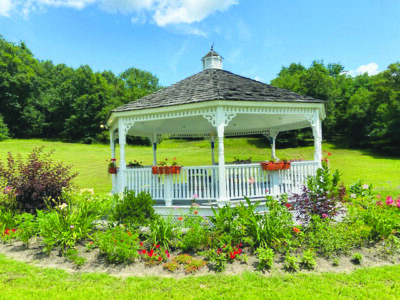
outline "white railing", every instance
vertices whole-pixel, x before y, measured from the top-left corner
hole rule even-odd
[[[152,167],[136,168],[129,168],[125,170],[125,176],[126,186],[128,190],[133,190],[138,193],[143,191],[149,193],[154,200],[164,200],[169,203],[173,200],[192,200],[196,198],[199,200],[215,200],[219,198],[218,170],[218,166],[197,166],[195,167],[181,167],[180,174],[162,175],[152,174]],[[262,198],[268,195],[279,195],[285,193],[295,193],[299,192],[307,177],[315,174],[318,167],[318,163],[311,161],[303,161],[299,162],[292,162],[290,169],[286,170],[270,171],[263,171],[259,163],[234,165],[226,165],[225,171],[227,195],[228,199],[241,199],[245,196],[252,198]],[[112,182],[116,184],[123,178],[118,174]]]
[[[200,200],[214,200],[219,197],[218,174],[218,166],[200,166],[196,167],[182,167],[180,174],[176,175],[175,179],[173,183],[173,198],[176,199],[188,200],[192,200],[196,198]]]

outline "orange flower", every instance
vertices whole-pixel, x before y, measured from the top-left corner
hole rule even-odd
[[[299,228],[295,227],[293,227],[293,231],[297,234],[300,233],[301,230]]]
[[[179,222],[180,221],[184,219],[182,217],[178,217]]]

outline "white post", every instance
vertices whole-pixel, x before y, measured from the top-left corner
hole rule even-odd
[[[153,149],[153,164],[151,165],[156,166],[157,164],[157,152],[156,154],[157,150],[157,134],[155,133],[154,132],[152,140],[150,141],[152,141]]]
[[[115,159],[115,143],[114,139],[115,135],[114,133],[114,129],[115,128],[111,129],[109,133],[110,135],[110,140],[111,154],[111,158],[114,159]],[[118,174],[112,174],[112,188],[111,193],[115,193],[117,190],[118,189],[117,184],[117,178]]]
[[[318,111],[315,111],[313,115],[312,122],[310,122],[312,127],[313,134],[314,140],[314,161],[317,162],[319,167],[321,167],[322,153],[322,127],[321,122]]]
[[[211,140],[211,161],[213,166],[215,163],[215,157],[214,153],[215,143],[215,139],[212,135]]]
[[[226,193],[225,167],[224,148],[224,138],[225,116],[224,110],[222,107],[218,107],[216,113],[216,122],[215,122],[217,130],[218,144],[218,150],[219,154],[218,158],[219,188],[219,197],[217,200],[218,206],[223,206],[228,201]]]
[[[280,159],[276,157],[276,138],[279,133],[279,131],[271,131],[270,134],[271,151],[271,160]]]
[[[123,192],[126,186],[126,180],[125,172],[126,168],[125,155],[126,133],[126,124],[120,119],[118,122],[119,146],[120,144],[120,155],[119,172],[119,176],[118,181],[119,185],[118,192]]]

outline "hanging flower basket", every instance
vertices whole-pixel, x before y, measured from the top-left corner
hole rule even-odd
[[[281,170],[285,168],[285,163],[283,161],[277,162],[273,162],[267,161],[269,162],[261,162],[261,166],[264,171],[272,171]],[[289,166],[290,168],[290,164],[289,162]]]
[[[108,169],[108,173],[111,174],[117,174],[117,167],[109,167]]]
[[[179,174],[181,169],[181,166],[153,166],[152,169],[152,173],[155,174]]]
[[[285,161],[284,164],[283,170],[287,170],[290,169],[291,163],[290,161]]]

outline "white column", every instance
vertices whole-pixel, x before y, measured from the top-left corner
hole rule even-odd
[[[271,160],[280,159],[276,157],[276,138],[279,133],[279,131],[271,131],[270,134],[271,151]]]
[[[111,158],[114,159],[115,159],[115,142],[114,140],[115,136],[114,132],[114,128],[112,128],[109,133],[110,135],[110,140],[111,154]],[[112,188],[111,193],[116,193],[118,189],[117,182],[117,178],[118,174],[112,174]]]
[[[215,154],[214,156],[215,152],[214,154],[215,144],[215,139],[213,136],[210,138],[211,144],[211,161],[213,166],[215,163]]]
[[[216,114],[216,122],[215,122],[217,130],[218,144],[218,162],[219,184],[219,197],[217,200],[218,206],[222,206],[228,201],[226,193],[226,187],[225,170],[224,147],[224,138],[225,116],[224,109],[218,106]]]
[[[318,163],[319,167],[321,167],[322,153],[322,126],[318,111],[315,111],[313,115],[312,122],[310,122],[312,127],[313,134],[314,140],[314,161]]]
[[[153,148],[153,164],[151,165],[156,166],[157,164],[157,135],[158,134],[154,133],[152,138],[151,140]]]
[[[125,155],[126,135],[126,123],[121,120],[119,120],[118,125],[119,142],[120,148],[120,155],[119,170],[118,183],[119,187],[118,188],[118,192],[123,192],[126,186],[126,179],[125,172],[126,168]]]

